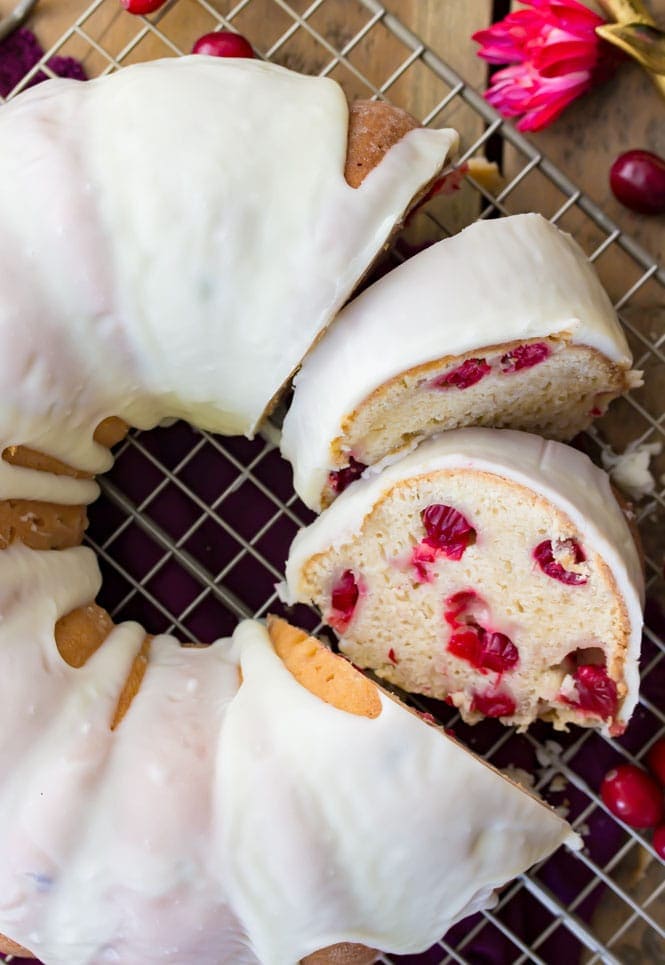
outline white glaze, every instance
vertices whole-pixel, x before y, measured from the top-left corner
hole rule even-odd
[[[0,341],[9,350],[0,353],[0,444],[26,444],[95,474],[109,468],[109,455],[91,440],[100,420],[114,414],[139,427],[150,427],[167,418],[181,417],[215,432],[252,434],[269,402],[352,290],[419,188],[434,176],[457,139],[454,131],[411,130],[355,190],[343,177],[349,112],[341,88],[330,79],[308,77],[257,61],[195,56],[137,65],[87,83],[59,80],[44,83],[0,108]],[[0,476],[0,497],[42,498],[46,479],[26,475],[13,486],[6,467]],[[65,504],[91,500],[95,485],[62,480],[49,497]]]
[[[536,213],[474,223],[457,235],[429,247],[383,277],[346,306],[304,362],[295,380],[294,400],[284,422],[281,449],[294,468],[294,486],[301,499],[312,509],[321,510],[320,497],[333,463],[329,446],[342,432],[342,423],[376,388],[406,370],[434,360],[516,340],[537,338],[567,332],[572,343],[592,347],[620,366],[631,368],[632,356],[613,307],[596,274],[576,242]]]
[[[636,547],[626,520],[612,492],[609,477],[582,453],[561,443],[545,440],[535,435],[509,430],[471,428],[444,433],[425,441],[407,456],[376,473],[370,470],[344,492],[309,526],[299,531],[292,544],[286,566],[286,583],[281,589],[288,603],[309,602],[301,580],[302,568],[312,556],[330,547],[339,546],[358,533],[366,516],[381,497],[397,482],[442,469],[460,468],[491,472],[520,484],[543,496],[567,515],[583,535],[585,543],[605,561],[625,602],[630,628],[630,635],[623,669],[628,690],[617,715],[618,721],[627,723],[637,702],[639,686],[639,659],[643,618],[644,578]]]
[[[31,948],[46,964],[199,962],[203,965],[294,965],[305,954],[338,941],[352,940],[402,953],[427,948],[455,920],[492,902],[492,891],[564,842],[575,848],[580,843],[564,820],[383,694],[378,719],[360,718],[325,704],[299,685],[275,654],[263,625],[246,620],[229,640],[220,640],[204,650],[183,649],[170,637],[156,637],[142,686],[117,730],[108,729],[120,691],[144,633],[136,624],[122,624],[83,668],[75,670],[61,661],[52,632],[57,618],[96,594],[100,581],[93,555],[86,548],[42,553],[17,545],[0,553],[0,671],[4,683],[0,714],[0,854],[0,931]]]

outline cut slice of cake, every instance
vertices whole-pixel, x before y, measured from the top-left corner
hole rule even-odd
[[[613,494],[607,475],[578,450],[522,432],[474,428],[446,433],[425,442],[405,458],[355,483],[293,541],[286,569],[288,601],[314,602],[340,637],[340,648],[353,662],[408,690],[451,701],[469,723],[488,715],[523,727],[540,717],[563,729],[569,722],[598,727],[612,736],[623,732],[637,700],[643,588],[641,563],[630,528]]]
[[[294,399],[283,426],[282,453],[293,464],[295,489],[309,508],[319,511],[368,467],[413,447],[418,440],[443,430],[475,425],[523,429],[566,441],[603,414],[612,399],[641,382],[638,373],[631,371],[632,357],[615,312],[591,264],[573,239],[536,214],[527,214],[478,223],[420,253],[378,281],[349,304],[306,359],[295,381]]]

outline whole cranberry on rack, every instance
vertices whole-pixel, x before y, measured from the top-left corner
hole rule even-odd
[[[649,151],[643,150],[631,150],[620,155],[613,163],[610,170],[610,187],[616,198],[625,206],[638,213],[656,215],[665,213],[665,159]]]
[[[251,45],[242,35],[231,31],[222,30],[205,34],[196,41],[192,49],[192,53],[219,57],[254,58],[255,54]]]
[[[165,4],[166,0],[121,0],[121,4],[127,12],[136,15],[144,15],[155,12]]]
[[[623,764],[609,771],[606,775],[601,786],[601,798],[610,811],[627,824],[635,828],[649,828],[661,824],[665,810],[665,800],[663,791],[647,772],[632,764]]]
[[[653,835],[653,845],[654,849],[660,858],[665,862],[665,824],[656,828]]]
[[[665,737],[658,739],[652,746],[647,755],[646,762],[649,770],[665,788]]]

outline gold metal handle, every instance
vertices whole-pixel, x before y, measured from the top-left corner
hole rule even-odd
[[[620,24],[642,24],[654,27],[658,26],[640,0],[597,0],[604,13]],[[651,70],[643,64],[652,81],[661,95],[665,100],[665,76]],[[597,32],[609,42],[614,43],[622,49],[626,50],[625,42],[617,43],[614,36],[603,35],[602,28],[597,28]],[[639,53],[633,49],[627,52],[642,64]]]
[[[598,4],[605,14],[620,23],[643,23],[654,25],[656,24],[644,5],[640,0],[598,0]]]

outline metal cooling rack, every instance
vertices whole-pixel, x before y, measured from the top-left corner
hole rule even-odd
[[[415,112],[405,92],[415,88],[409,77],[435,76],[440,94],[419,116],[425,124],[444,126],[462,115],[479,119],[480,135],[464,146],[460,163],[486,149],[510,162],[511,176],[495,194],[467,177],[462,190],[475,193],[478,218],[489,218],[524,210],[520,191],[533,177],[539,180],[542,213],[574,234],[595,263],[623,319],[638,367],[645,370],[645,386],[617,404],[584,443],[597,460],[614,448],[665,442],[665,270],[582,193],[431,50],[376,0],[172,0],[149,20],[124,14],[117,0],[61,0],[37,8],[34,24],[46,53],[10,96],[19,92],[54,54],[76,56],[92,77],[139,60],[188,52],[195,38],[219,25],[244,32],[260,55],[301,70],[335,76],[352,96],[386,97]],[[518,766],[536,775],[535,788],[554,804],[563,807],[587,844],[578,858],[558,854],[505,888],[496,909],[461,923],[424,955],[385,959],[421,965],[456,962],[462,965],[560,965],[665,962],[665,874],[647,835],[631,829],[609,815],[597,792],[604,772],[619,761],[640,762],[658,736],[665,734],[665,591],[662,575],[665,528],[665,457],[656,453],[651,461],[657,487],[635,508],[645,545],[649,599],[642,665],[643,688],[638,709],[626,736],[611,743],[585,730],[561,735],[542,724],[523,736],[490,721],[467,728],[451,709],[416,700],[421,709],[435,712],[460,738],[499,767]],[[257,440],[220,439],[179,424],[153,433],[134,433],[120,446],[113,471],[102,481],[103,497],[92,509],[88,542],[97,550],[105,578],[103,602],[117,619],[140,618],[153,632],[172,631],[184,639],[208,639],[229,634],[238,618],[281,610],[274,591],[293,534],[310,516],[291,491],[290,474],[275,448],[277,430],[270,425]],[[432,241],[459,229],[451,199],[438,198],[425,209],[407,231]],[[377,78],[369,68],[372,41],[379,34],[390,37],[395,60],[386,77]],[[289,615],[302,626],[317,627],[316,617],[302,607]],[[616,291],[616,266],[629,266],[630,285]]]

